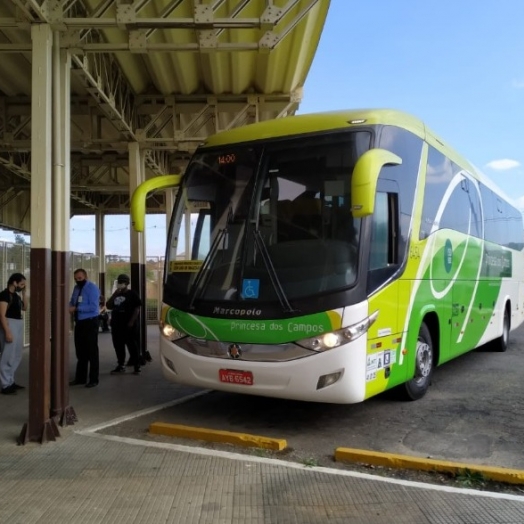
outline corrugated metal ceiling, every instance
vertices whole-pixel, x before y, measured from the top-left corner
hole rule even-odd
[[[128,142],[137,142],[147,152],[147,177],[181,170],[197,144],[214,132],[254,122],[294,114],[301,99],[303,86],[318,44],[329,5],[328,0],[59,0],[3,0],[0,4],[0,202],[0,223],[16,229],[28,230],[29,187],[31,172],[31,24],[48,23],[59,34],[61,48],[71,53],[71,181],[73,214],[91,213],[102,205],[107,213],[125,212],[128,204]],[[158,195],[148,205],[150,213],[164,210],[163,195]]]

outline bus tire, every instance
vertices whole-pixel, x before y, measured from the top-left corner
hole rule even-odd
[[[505,352],[508,348],[509,337],[510,327],[510,318],[508,310],[508,307],[505,307],[504,312],[502,331],[501,336],[494,340],[493,339],[492,346],[493,350],[497,352]]]
[[[404,400],[413,401],[422,398],[426,393],[430,385],[433,373],[434,365],[434,351],[433,344],[430,332],[426,324],[422,322],[419,332],[417,340],[415,360],[415,372],[413,378],[401,386],[401,395]]]

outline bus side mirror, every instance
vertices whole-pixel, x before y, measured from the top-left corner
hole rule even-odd
[[[171,188],[178,186],[180,183],[182,175],[165,175],[161,176],[157,176],[144,182],[137,187],[133,193],[130,205],[131,223],[136,232],[143,232],[145,227],[146,203],[147,195],[152,191]]]
[[[354,168],[351,183],[351,207],[352,213],[355,218],[361,218],[373,214],[374,210],[375,197],[378,178],[382,167],[386,165],[398,165],[402,164],[402,159],[393,153],[384,149],[377,148],[366,151],[358,160]]]

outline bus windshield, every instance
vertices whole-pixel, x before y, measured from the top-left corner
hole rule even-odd
[[[173,214],[168,241],[166,268],[166,288],[169,295],[186,296],[189,301],[264,302],[280,301],[287,310],[294,299],[351,287],[356,281],[360,231],[360,219],[353,218],[351,211],[351,174],[357,159],[370,147],[372,135],[369,131],[353,131],[313,137],[298,137],[255,143],[197,150],[184,177]]]

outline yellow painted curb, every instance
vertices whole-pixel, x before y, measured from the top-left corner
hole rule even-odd
[[[247,434],[202,428],[156,422],[151,424],[149,428],[149,433],[185,438],[203,440],[212,442],[227,443],[239,445],[247,447],[253,447],[281,451],[287,447],[287,441],[284,439],[277,439]]]
[[[524,484],[524,471],[504,468],[478,465],[478,464],[457,463],[432,459],[427,459],[395,454],[369,451],[347,448],[337,448],[335,451],[335,460],[343,462],[355,462],[375,465],[393,468],[452,473],[457,475],[462,474],[466,471],[482,474],[484,478],[496,481],[514,484]]]

